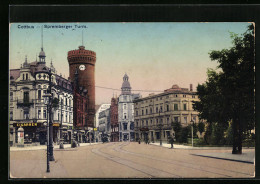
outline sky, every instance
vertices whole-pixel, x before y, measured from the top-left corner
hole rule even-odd
[[[27,56],[28,62],[33,62],[39,54],[42,43],[46,56],[46,63],[49,67],[51,59],[59,75],[69,78],[69,67],[67,59],[67,55],[68,51],[77,49],[83,43],[85,49],[95,51],[97,58],[95,68],[96,104],[110,103],[112,97],[121,95],[121,88],[124,74],[127,73],[134,94],[139,93],[144,97],[149,95],[149,93],[158,93],[170,88],[174,83],[183,88],[189,88],[189,84],[193,84],[193,89],[196,90],[197,85],[205,82],[207,78],[206,72],[209,67],[214,69],[218,66],[216,61],[211,61],[209,57],[209,51],[227,49],[232,46],[232,41],[230,37],[230,32],[242,34],[247,30],[247,26],[251,23],[242,22],[202,23],[143,23],[138,23],[12,23],[9,27],[10,40],[9,45],[9,65],[10,69],[19,68]],[[41,38],[41,28],[43,25],[43,42]],[[59,28],[49,26],[64,26]],[[99,87],[111,88],[113,89],[105,89]]]

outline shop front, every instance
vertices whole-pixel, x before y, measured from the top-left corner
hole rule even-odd
[[[12,145],[16,145],[18,142],[18,128],[22,127],[24,130],[24,144],[33,144],[31,143],[45,144],[46,140],[46,127],[41,123],[22,122],[20,123],[13,123],[13,126],[10,131],[11,132],[13,136],[13,140]]]

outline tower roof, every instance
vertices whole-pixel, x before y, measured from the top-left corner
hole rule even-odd
[[[129,78],[127,74],[125,74],[123,78],[123,81],[121,89],[122,90],[122,94],[131,94],[131,88],[130,84],[128,80]]]
[[[46,57],[45,52],[44,53],[43,48],[41,48],[41,50],[39,54],[39,57]]]

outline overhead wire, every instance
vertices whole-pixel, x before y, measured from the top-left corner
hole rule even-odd
[[[117,89],[108,87],[100,86],[95,86],[96,88],[109,89],[110,90],[121,91],[121,89]],[[138,90],[140,89],[136,90],[132,89],[131,91],[135,91],[144,92],[162,92],[164,91],[150,90]]]

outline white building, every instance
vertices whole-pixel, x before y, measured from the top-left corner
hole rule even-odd
[[[118,107],[118,113],[119,133],[119,141],[135,141],[134,122],[134,105],[133,100],[140,97],[140,95],[138,94],[132,94],[131,91],[131,87],[129,82],[128,80],[129,78],[126,73],[123,78],[123,81],[121,89],[121,95],[119,96]]]
[[[101,112],[105,110],[110,108],[110,104],[101,104],[99,108],[97,110],[95,116],[95,126],[97,129],[97,131],[95,133],[96,141],[101,141],[101,131],[100,133],[98,129],[99,127],[99,116]]]
[[[99,134],[98,136],[100,141],[102,141],[102,137],[105,136],[107,136],[110,141],[111,132],[110,115],[110,108],[109,108],[105,110],[100,112],[99,115],[99,126],[98,131],[99,129]]]
[[[56,74],[56,71],[51,61],[50,67],[46,67],[45,57],[45,53],[42,48],[39,54],[39,61],[36,61],[29,63],[26,58],[20,69],[10,69],[9,111],[10,145],[16,145],[18,137],[17,136],[17,129],[23,126],[25,139],[25,143],[46,144],[46,126],[44,126],[44,122],[46,122],[48,117],[47,107],[44,103],[43,95],[46,93],[49,87],[49,73],[52,73],[52,91],[53,98],[59,99],[59,106],[53,110],[53,132],[54,142],[58,142],[60,135],[60,126],[62,122],[63,135],[64,141],[70,142],[73,123],[73,96],[71,83],[66,79]]]

